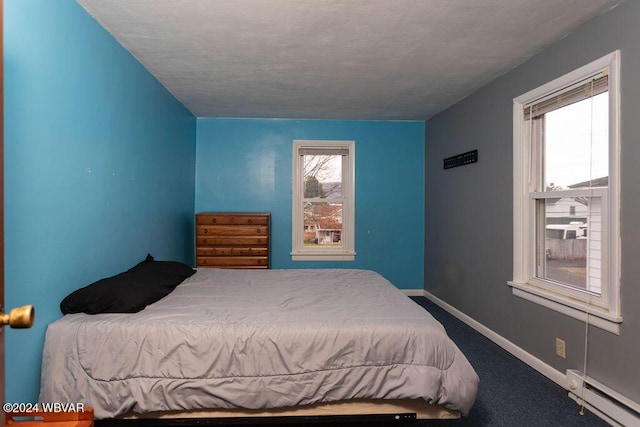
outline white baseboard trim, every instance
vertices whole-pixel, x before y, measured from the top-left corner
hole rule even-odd
[[[424,296],[424,290],[422,289],[401,289],[401,292],[408,296]]]
[[[428,292],[424,290],[421,296],[425,297],[455,317],[495,343],[531,367],[554,382],[566,389],[566,378],[564,374],[521,348],[477,321]]]

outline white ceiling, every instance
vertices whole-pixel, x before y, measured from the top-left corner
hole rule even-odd
[[[617,4],[620,0],[108,0],[76,0],[197,117],[323,118],[344,119],[425,120],[521,63],[550,44],[572,32],[576,27]]]

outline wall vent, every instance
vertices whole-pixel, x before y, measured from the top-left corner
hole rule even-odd
[[[640,405],[608,387],[576,370],[567,370],[566,379],[566,386],[569,396],[580,405],[584,403],[584,407],[588,409],[613,426],[635,426],[640,425]]]

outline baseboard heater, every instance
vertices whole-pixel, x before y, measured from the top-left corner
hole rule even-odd
[[[580,405],[584,404],[585,407],[612,425],[617,426],[635,426],[640,425],[640,405],[608,387],[576,370],[567,370],[566,377],[566,386],[569,396]]]

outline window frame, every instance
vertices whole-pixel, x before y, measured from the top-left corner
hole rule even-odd
[[[508,281],[514,295],[588,323],[618,335],[622,319],[620,293],[620,230],[619,226],[620,186],[620,85],[619,72],[620,51],[615,51],[609,54],[518,97],[513,100],[513,225],[514,229],[513,238],[514,251],[513,266],[513,280]],[[601,296],[596,298],[574,289],[569,289],[558,285],[552,286],[547,282],[536,277],[536,238],[538,231],[535,212],[537,197],[550,198],[558,195],[548,191],[543,194],[531,187],[530,174],[537,175],[531,168],[540,168],[541,162],[536,147],[532,146],[523,113],[524,106],[568,88],[600,72],[607,73],[609,78],[609,173],[608,188],[594,188],[591,195],[602,198],[602,209],[603,255],[601,261],[603,270]],[[580,191],[563,190],[559,192],[566,196]]]
[[[355,261],[355,141],[331,140],[293,140],[292,177],[292,246],[291,257],[292,261]],[[304,174],[303,156],[300,152],[305,149],[347,151],[342,162],[342,226],[341,237],[342,245],[338,247],[305,247],[303,242],[304,230],[304,214],[303,210]]]

